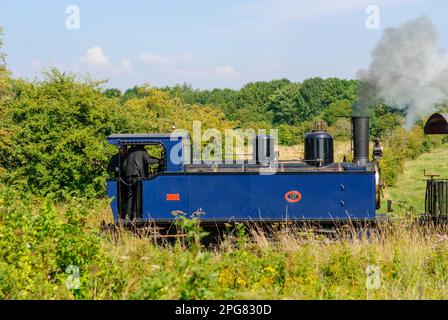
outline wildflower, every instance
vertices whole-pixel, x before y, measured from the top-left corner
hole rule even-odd
[[[239,277],[237,279],[237,284],[241,286],[245,286],[246,285],[246,281],[243,279]]]
[[[264,269],[266,272],[275,273],[275,269],[273,267],[269,266],[267,267],[264,268]]]

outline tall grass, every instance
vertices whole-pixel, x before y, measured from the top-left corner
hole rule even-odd
[[[308,228],[276,225],[267,233],[254,226],[248,230],[239,225],[212,247],[206,247],[197,243],[201,231],[196,224],[184,224],[182,228],[195,233],[189,238],[181,238],[173,242],[156,240],[151,234],[143,233],[136,234],[120,228],[115,234],[100,232],[100,221],[112,222],[112,215],[107,200],[86,201],[82,199],[74,199],[55,206],[49,200],[21,194],[10,188],[0,186],[0,299],[243,299],[448,299],[448,233],[444,228],[423,227],[413,224],[413,217],[405,218],[409,210],[407,205],[395,205],[391,224],[380,226],[372,236],[366,238],[367,230],[359,233],[347,228],[336,237],[327,236],[313,232]],[[442,147],[407,163],[405,172],[395,188],[388,188],[388,196],[413,204],[423,203],[425,183],[420,175],[424,165],[433,172],[444,174],[442,163],[448,149]],[[71,275],[66,270],[71,265],[79,266],[80,288],[69,288],[66,283]]]
[[[366,236],[367,232],[356,232],[352,229],[336,238],[316,234],[298,227],[278,228],[267,233],[256,228],[227,235],[218,245],[211,248],[203,247],[198,251],[180,241],[173,244],[155,244],[152,237],[138,238],[122,230],[120,240],[114,241],[103,238],[103,245],[130,277],[122,298],[155,299],[299,299],[444,299],[448,297],[447,285],[448,275],[448,238],[444,229],[418,226],[400,218],[391,225],[380,226],[373,235]],[[368,284],[373,276],[380,280],[375,288]],[[377,270],[378,274],[368,274],[369,268]]]
[[[304,144],[299,144],[291,146],[278,145],[279,157],[280,160],[295,160],[304,158]],[[334,162],[342,162],[345,155],[347,159],[351,158],[351,145],[350,141],[346,140],[347,141],[334,140]]]
[[[304,228],[276,225],[268,234],[255,227],[248,230],[239,225],[212,247],[199,246],[195,235],[172,242],[155,240],[150,234],[136,234],[120,228],[115,234],[99,231],[100,220],[111,216],[106,201],[95,204],[82,203],[78,198],[56,207],[37,198],[24,198],[11,190],[0,190],[0,298],[7,299],[261,299],[448,299],[448,238],[446,230],[413,225],[411,220],[397,219],[379,229],[373,236],[363,236],[348,229],[335,238],[321,235]],[[71,275],[67,270],[70,264],[79,267],[79,288],[66,286]],[[202,232],[195,224],[183,224],[184,231]]]

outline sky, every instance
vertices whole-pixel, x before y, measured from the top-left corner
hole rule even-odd
[[[418,0],[304,0],[190,0],[142,1],[134,0],[120,1],[2,0],[0,7],[0,25],[3,29],[4,47],[2,51],[7,54],[7,65],[15,77],[31,79],[41,78],[44,70],[54,67],[98,80],[108,80],[103,86],[124,89],[145,83],[154,87],[187,83],[196,88],[239,88],[249,82],[287,78],[294,82],[313,77],[334,77],[355,79],[358,69],[368,67],[371,52],[385,28],[398,26],[408,20],[424,15],[429,17],[439,32],[441,48],[448,49],[448,2],[441,0],[428,1]]]

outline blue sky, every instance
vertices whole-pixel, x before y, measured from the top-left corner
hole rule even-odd
[[[186,82],[197,88],[229,87],[238,88],[250,81],[271,80],[285,77],[295,82],[314,76],[328,77],[355,78],[357,69],[368,67],[371,53],[384,28],[397,26],[405,21],[424,14],[430,18],[440,33],[440,47],[448,49],[448,1],[398,0],[316,0],[312,1],[270,0],[239,0],[139,1],[135,0],[119,1],[52,1],[48,0],[32,1],[13,1],[3,0],[0,6],[0,25],[4,30],[4,49],[8,66],[16,77],[38,78],[43,69],[53,66],[65,71],[69,70],[83,75],[88,74],[95,79],[108,79],[107,87],[116,87],[123,89],[145,83],[155,86],[171,85]],[[69,4],[79,7],[79,30],[71,30],[66,27],[66,8]],[[379,9],[379,29],[366,29],[365,22],[368,17],[366,10],[367,5],[376,5]]]

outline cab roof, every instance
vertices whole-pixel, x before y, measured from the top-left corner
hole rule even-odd
[[[117,134],[113,134],[107,137],[106,139],[108,143],[115,145],[143,144],[147,144],[156,143],[163,141],[178,141],[185,138],[189,137],[188,133],[183,134],[161,133],[152,134],[144,133],[119,133]]]

